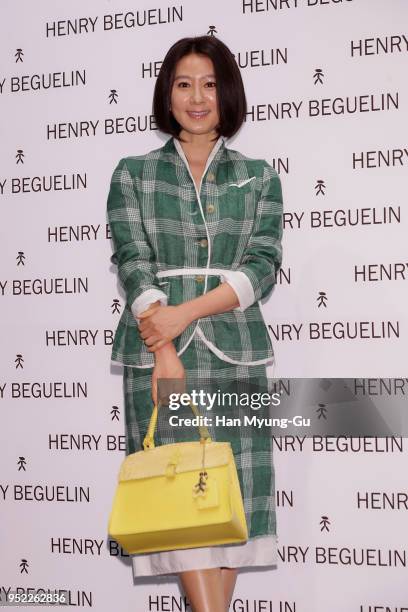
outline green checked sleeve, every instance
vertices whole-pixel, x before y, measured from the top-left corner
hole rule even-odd
[[[107,211],[114,251],[109,261],[118,266],[118,276],[126,294],[126,302],[136,318],[150,303],[160,300],[162,304],[167,305],[167,295],[161,290],[156,277],[157,268],[155,262],[154,253],[144,229],[140,209],[140,205],[135,190],[134,183],[125,159],[121,159],[112,175],[107,203]]]
[[[240,306],[237,310],[243,311],[255,302],[269,295],[276,281],[276,276],[282,262],[282,247],[281,243],[283,222],[283,201],[280,177],[274,168],[264,161],[262,190],[257,204],[255,218],[252,232],[241,261],[241,265],[236,269],[230,283],[238,294]]]

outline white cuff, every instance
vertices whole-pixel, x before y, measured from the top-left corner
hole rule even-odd
[[[140,313],[147,309],[148,306],[152,303],[160,300],[161,304],[165,306],[167,305],[167,295],[163,292],[157,289],[148,289],[141,294],[138,298],[136,298],[132,304],[131,309],[134,317],[139,317]]]
[[[234,310],[243,311],[255,302],[255,294],[251,283],[248,277],[244,272],[238,271],[230,271],[225,275],[226,281],[234,290],[237,295],[240,306],[233,309]]]

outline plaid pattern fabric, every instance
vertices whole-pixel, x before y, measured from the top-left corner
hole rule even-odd
[[[244,505],[250,539],[258,536],[276,534],[275,489],[275,477],[272,452],[272,439],[270,433],[249,427],[234,428],[207,427],[213,440],[230,441],[235,459]],[[258,389],[272,391],[267,380],[265,365],[248,366],[228,364],[210,351],[199,336],[195,335],[187,348],[180,357],[186,372],[187,388],[210,390],[220,389],[221,391],[229,388],[229,384],[237,381],[256,384]],[[143,449],[142,443],[147,430],[153,407],[153,401],[151,395],[151,371],[124,366],[124,387],[126,436],[126,455]],[[190,407],[184,407],[172,412],[167,406],[159,407],[159,412],[154,445],[200,439],[197,427],[176,427],[169,424],[168,415],[193,416]],[[199,406],[201,414],[231,414],[230,407],[226,410],[221,406],[209,412]],[[238,414],[237,406],[232,406],[232,413]],[[252,411],[246,408],[246,414]]]
[[[158,278],[157,272],[171,269],[205,267],[220,268],[243,272],[250,280],[256,301],[242,312],[237,309],[199,319],[198,324],[205,337],[233,361],[250,362],[274,358],[273,347],[257,301],[269,296],[276,281],[276,273],[282,261],[282,193],[279,175],[265,160],[248,158],[237,151],[227,148],[223,141],[203,176],[200,195],[204,219],[200,209],[194,183],[171,137],[165,145],[146,154],[122,159],[113,172],[107,204],[107,209],[114,249],[111,261],[118,266],[118,274],[126,294],[126,303],[116,330],[112,350],[112,360],[130,366],[142,368],[154,367],[154,355],[147,351],[131,309],[133,301],[149,289],[159,289],[167,295],[169,305],[176,305],[201,295],[221,284],[218,276],[188,275]],[[196,326],[196,320],[172,341],[180,355]]]

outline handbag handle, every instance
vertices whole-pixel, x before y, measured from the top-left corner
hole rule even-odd
[[[156,427],[158,414],[158,404],[155,404],[153,410],[146,435],[143,441],[143,445],[144,451],[155,447],[154,439],[154,435]],[[211,438],[208,429],[205,425],[199,425],[198,428],[200,435],[200,442],[203,443],[207,441],[211,443]],[[200,416],[197,407],[190,400],[189,404],[195,416]]]

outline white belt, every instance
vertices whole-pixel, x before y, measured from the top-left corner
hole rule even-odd
[[[170,276],[187,275],[214,275],[221,276],[222,280],[230,278],[232,279],[235,273],[234,271],[228,269],[218,268],[203,268],[205,267],[195,268],[186,267],[183,268],[164,270],[157,272],[156,276],[159,278]]]

